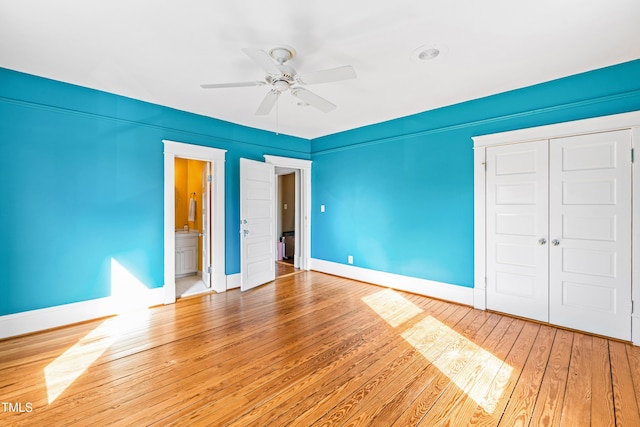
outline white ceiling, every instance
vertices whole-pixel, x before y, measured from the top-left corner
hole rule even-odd
[[[263,80],[265,74],[240,50],[247,47],[267,50],[283,42],[297,49],[297,56],[288,63],[301,73],[350,64],[356,69],[358,79],[306,87],[339,107],[327,115],[310,107],[299,107],[289,93],[279,99],[278,132],[309,139],[640,58],[640,0],[396,0],[392,1],[302,0],[243,1],[239,0],[0,0],[0,66],[270,131],[276,131],[276,110],[263,117],[253,115],[269,87],[201,89],[199,84]],[[437,47],[444,52],[435,60],[419,63],[412,58],[412,52],[420,46]]]

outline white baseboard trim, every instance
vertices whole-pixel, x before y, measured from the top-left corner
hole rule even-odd
[[[474,308],[482,310],[486,310],[486,289],[484,288],[474,287],[473,290],[474,296],[474,300],[473,304]]]
[[[640,346],[640,317],[636,316],[632,316],[632,343],[636,346]]]
[[[227,290],[231,289],[238,288],[240,287],[241,277],[240,273],[236,273],[238,274],[227,275],[226,278],[226,282]]]
[[[311,269],[317,271],[382,286],[457,303],[472,306],[474,305],[474,290],[471,288],[423,279],[400,275],[368,269],[313,258],[310,260]]]
[[[118,298],[108,297],[50,307],[2,316],[0,316],[0,339],[26,334],[72,324],[140,309],[163,304],[164,298],[163,287],[147,289],[142,299],[139,294],[132,300],[123,301]]]

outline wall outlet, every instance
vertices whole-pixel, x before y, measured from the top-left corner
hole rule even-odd
[[[321,205],[320,208],[320,212],[325,212],[325,205]]]
[[[353,256],[349,255],[348,258],[348,264],[353,264]]]

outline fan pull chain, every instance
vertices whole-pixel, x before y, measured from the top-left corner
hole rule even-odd
[[[276,136],[279,135],[279,94],[276,99]]]

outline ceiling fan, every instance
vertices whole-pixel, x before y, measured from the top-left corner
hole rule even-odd
[[[257,81],[214,84],[202,84],[201,88],[230,88],[271,85],[272,89],[267,93],[257,110],[255,115],[267,115],[272,110],[281,94],[287,91],[304,103],[312,106],[323,112],[327,113],[335,109],[336,105],[314,93],[299,86],[333,82],[356,78],[355,70],[350,65],[307,73],[299,74],[291,67],[284,64],[296,55],[295,50],[288,46],[277,46],[267,53],[261,49],[249,48],[241,49],[266,73],[264,81]]]

